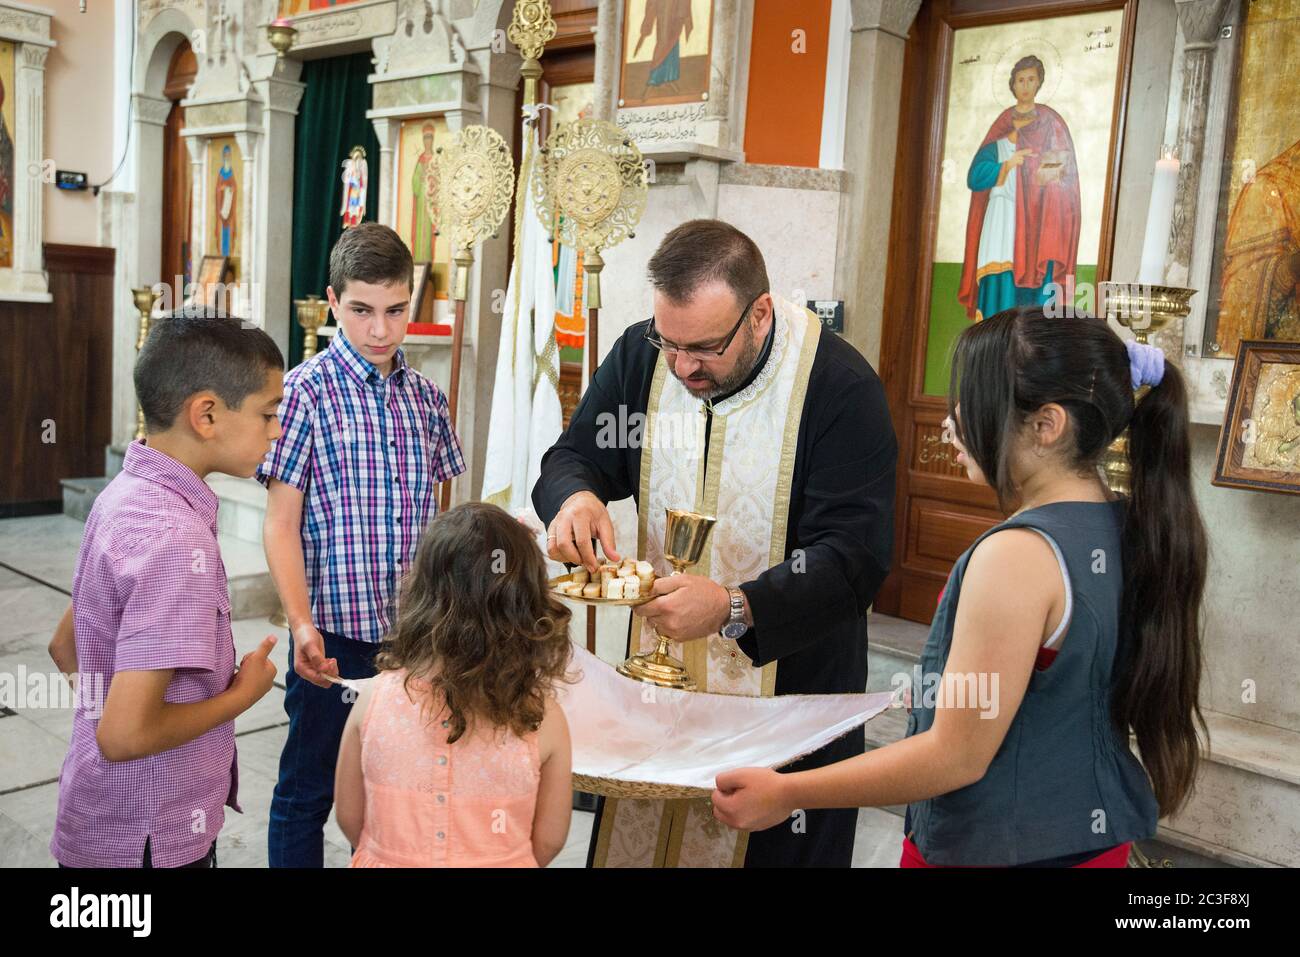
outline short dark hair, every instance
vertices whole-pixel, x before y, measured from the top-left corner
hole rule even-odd
[[[1011,69],[1008,84],[1010,90],[1014,93],[1015,76],[1020,72],[1030,69],[1035,69],[1038,75],[1040,90],[1045,79],[1045,67],[1042,61],[1037,56],[1029,55],[1020,59]]]
[[[695,219],[679,225],[666,235],[649,262],[648,271],[652,286],[675,303],[688,303],[703,284],[721,280],[728,286],[740,303],[747,304],[769,290],[769,281],[762,253],[752,239],[731,224],[716,219]]]
[[[188,398],[207,389],[217,394],[231,409],[238,409],[247,396],[263,388],[268,369],[284,369],[284,357],[273,339],[262,329],[226,315],[223,310],[197,305],[184,307],[168,316],[154,319],[147,338],[137,358],[133,375],[136,394],[150,433],[170,429]]]
[[[332,249],[329,261],[329,282],[336,296],[341,296],[348,282],[353,281],[384,285],[405,282],[409,290],[413,288],[413,259],[410,251],[398,234],[391,228],[376,222],[363,222],[344,231]]]

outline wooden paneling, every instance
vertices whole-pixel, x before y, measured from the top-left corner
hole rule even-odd
[[[6,464],[0,471],[0,510],[19,510],[34,503],[56,503],[61,497],[60,478],[104,475],[104,451],[111,438],[111,400],[114,249],[46,244],[45,257],[52,303],[0,302],[0,325],[5,331],[0,360],[5,415],[0,416],[0,453]]]
[[[548,54],[553,51],[578,47],[593,46],[595,38],[595,30],[597,23],[597,0],[551,0],[551,10],[557,25],[557,34],[547,45],[546,49]]]
[[[903,560],[910,567],[932,571],[945,576],[954,562],[976,538],[999,520],[997,515],[937,500],[912,498],[909,503],[909,509],[907,550]]]

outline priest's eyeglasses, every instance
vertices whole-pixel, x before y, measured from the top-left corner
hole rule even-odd
[[[761,293],[747,305],[737,322],[723,341],[720,348],[714,349],[696,346],[688,348],[682,348],[675,344],[661,338],[656,331],[653,315],[643,337],[653,347],[667,354],[683,354],[698,361],[706,361],[723,356],[726,352],[757,301],[765,293]]]

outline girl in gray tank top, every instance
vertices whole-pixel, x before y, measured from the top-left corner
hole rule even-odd
[[[901,741],[825,768],[787,774],[749,767],[719,774],[712,800],[718,820],[748,831],[783,825],[796,809],[907,804],[903,866],[1123,866],[1131,841],[1154,836],[1157,820],[1180,807],[1192,791],[1204,728],[1198,701],[1201,661],[1198,619],[1205,581],[1206,539],[1191,488],[1186,390],[1179,373],[1155,347],[1123,342],[1103,321],[1090,318],[1048,318],[1040,308],[1023,307],[996,315],[965,330],[954,354],[947,427],[969,478],[992,486],[1009,518],[984,534],[954,563],[914,679],[907,736]],[[1109,444],[1128,427],[1132,494],[1115,498],[1100,479],[1099,464]]]

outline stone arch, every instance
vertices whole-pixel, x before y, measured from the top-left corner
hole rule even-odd
[[[150,284],[160,280],[161,262],[157,239],[162,229],[162,171],[163,127],[171,103],[163,96],[169,67],[173,55],[180,44],[193,38],[199,27],[184,10],[172,6],[159,10],[146,24],[138,28],[138,39],[132,81],[132,131],[135,205],[136,275],[132,282]],[[201,72],[203,55],[196,50]]]
[[[173,7],[161,9],[145,26],[138,30],[138,44],[132,86],[132,93],[161,97],[172,55],[182,41],[191,40],[199,28],[184,11]],[[202,63],[202,54],[196,49],[196,54]]]

